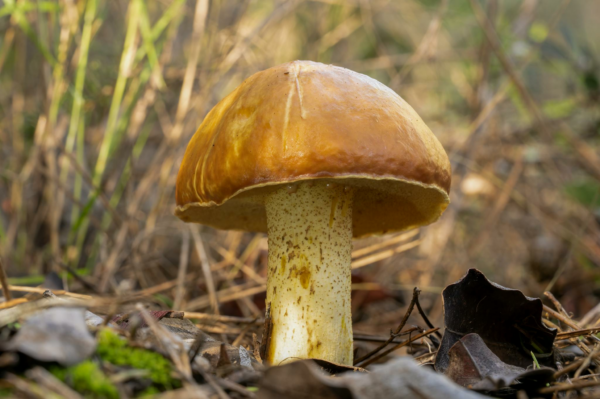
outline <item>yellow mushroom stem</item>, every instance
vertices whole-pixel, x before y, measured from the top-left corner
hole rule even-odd
[[[267,305],[270,310],[272,330],[266,359],[272,364],[277,365],[299,359],[316,358],[347,365],[353,365],[353,349],[351,307],[352,206],[353,192],[350,187],[321,181],[307,181],[293,184],[277,190],[266,198],[269,254],[268,264]]]

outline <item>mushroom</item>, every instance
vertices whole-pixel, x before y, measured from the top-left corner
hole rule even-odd
[[[253,74],[210,111],[189,143],[177,178],[175,214],[184,221],[205,224],[216,228],[263,232],[268,234],[267,310],[272,326],[266,359],[273,365],[301,358],[317,358],[351,366],[353,359],[353,342],[351,312],[351,260],[352,238],[399,231],[435,222],[449,204],[450,164],[443,147],[411,106],[393,91],[370,77],[339,67],[304,61],[294,61]]]

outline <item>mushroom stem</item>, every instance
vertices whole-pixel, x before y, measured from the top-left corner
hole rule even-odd
[[[301,358],[316,358],[352,366],[353,356],[351,306],[352,205],[353,197],[352,189],[336,184],[316,181],[297,183],[278,190],[267,196],[266,201],[269,252],[268,265],[267,304],[270,309],[272,327],[267,359],[270,363],[276,365]]]

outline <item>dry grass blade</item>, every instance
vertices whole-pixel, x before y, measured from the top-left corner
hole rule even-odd
[[[204,313],[190,312],[184,312],[184,318],[189,319],[195,319],[201,321],[210,321],[226,323],[245,324],[253,324],[262,325],[264,321],[254,318],[241,317],[218,315]]]
[[[5,62],[13,43],[15,34],[15,30],[12,26],[6,30],[4,37],[2,47],[0,51],[0,72],[1,72]]]
[[[255,286],[250,288],[246,288],[243,286],[234,286],[220,291],[216,293],[217,301],[223,303],[265,292],[266,288],[265,284],[260,286]],[[192,311],[198,309],[202,309],[211,306],[211,301],[209,296],[203,296],[189,301],[185,307],[186,311]]]
[[[4,302],[0,304],[0,309],[5,309],[13,307],[22,303],[28,302],[28,299],[24,298],[19,298]]]
[[[8,285],[8,289],[16,292],[20,292],[37,293],[42,294],[49,290],[45,288],[34,287],[20,286]],[[65,296],[74,298],[78,299],[89,300],[93,299],[93,297],[89,295],[74,293],[63,290],[52,290],[53,293],[58,296],[64,295]]]
[[[228,380],[226,379],[219,379],[217,382],[222,388],[227,389],[240,395],[243,397],[251,398],[257,398],[257,395],[250,391],[244,386]]]
[[[241,345],[242,342],[250,330],[253,326],[250,324],[248,324],[240,331],[238,335],[234,340],[231,345],[233,346],[237,346]],[[255,320],[259,320],[258,318]]]
[[[11,301],[12,297],[9,284],[8,283],[6,274],[3,263],[1,257],[0,260],[0,282],[2,287],[3,293],[3,294],[7,302]]]
[[[131,293],[129,296],[131,298],[141,298],[150,296],[170,289],[178,285],[178,280],[172,280],[170,281],[166,281],[162,283],[156,285],[136,292]],[[195,278],[196,274],[188,274],[185,279],[191,279]]]
[[[217,394],[218,398],[223,399],[231,399],[231,398],[221,387],[215,380],[216,377],[214,377],[210,374],[200,368],[196,369],[202,376],[205,380],[214,390]]]
[[[542,394],[546,394],[558,392],[564,392],[574,390],[578,390],[593,387],[600,386],[600,381],[582,381],[584,382],[579,382],[571,384],[558,384],[548,387],[540,389],[538,392]]]
[[[471,6],[479,23],[483,30],[490,44],[492,49],[499,60],[503,68],[525,101],[526,104],[540,125],[543,130],[546,130],[544,118],[528,90],[526,89],[511,63],[502,50],[502,48],[498,38],[496,30],[485,14],[480,4],[474,0],[470,0]]]
[[[219,314],[218,303],[218,298],[216,293],[215,286],[209,261],[205,250],[204,245],[200,237],[197,226],[190,225],[190,228],[196,251],[198,258],[200,259],[202,272],[207,286],[209,297],[210,304],[212,309],[215,314]]]
[[[378,250],[397,243],[402,242],[414,237],[419,234],[419,229],[415,229],[408,232],[400,234],[394,237],[389,238],[381,242],[362,248],[352,251],[352,258],[359,258]]]
[[[41,386],[49,391],[61,396],[66,399],[80,399],[83,397],[66,385],[49,372],[44,369],[40,367],[36,367],[26,372],[26,376],[37,382]]]
[[[568,317],[551,309],[544,304],[543,310],[551,316],[557,319],[572,329],[576,331],[580,331],[582,329]],[[587,355],[591,355],[592,351],[583,341],[578,339],[574,339],[574,343]],[[600,338],[599,338],[592,334],[586,336],[591,340],[596,342],[600,342]],[[600,361],[590,358],[597,366],[600,365]]]
[[[557,340],[559,340],[580,337],[584,337],[588,336],[592,334],[596,334],[600,331],[600,327],[596,328],[592,328],[572,331],[566,332],[561,332],[557,334],[556,339]]]
[[[3,327],[18,320],[22,319],[39,311],[42,310],[58,306],[65,307],[80,307],[95,306],[105,304],[103,301],[89,301],[73,298],[63,298],[56,297],[30,302],[26,302],[0,312],[0,327]]]
[[[352,269],[357,269],[391,257],[392,256],[409,250],[418,246],[423,240],[416,240],[406,244],[402,244],[394,249],[384,250],[367,256],[363,258],[352,261]]]
[[[487,239],[493,227],[497,222],[502,212],[506,207],[513,191],[520,177],[523,170],[523,158],[520,152],[516,154],[515,161],[508,178],[504,185],[501,193],[494,205],[490,214],[486,219],[483,227],[480,233],[470,246],[469,251],[470,255],[475,255],[481,248]]]
[[[178,140],[182,133],[184,125],[184,120],[189,108],[190,100],[202,43],[203,35],[205,30],[206,20],[208,13],[208,0],[197,0],[194,15],[192,38],[193,48],[189,59],[186,68],[175,119],[175,124],[171,132],[170,136],[172,140]]]
[[[581,329],[573,320],[566,316],[553,310],[545,305],[543,307],[544,312],[546,312],[551,316],[557,319],[565,324],[574,330],[577,331],[581,330]]]
[[[119,67],[119,73],[116,82],[105,132],[94,171],[94,176],[93,181],[95,185],[99,185],[106,168],[113,141],[115,138],[115,132],[118,115],[123,97],[127,80],[131,75],[131,70],[137,46],[137,32],[140,14],[139,9],[139,2],[134,1],[129,4],[127,23],[127,30],[123,50]],[[102,282],[100,287],[102,291],[106,282]]]
[[[246,253],[242,254],[239,259],[233,254],[220,246],[216,246],[216,250],[222,255],[223,255],[225,263],[223,267],[225,267],[230,264],[235,265],[225,278],[225,280],[232,280],[235,276],[240,270],[247,276],[259,284],[265,284],[266,280],[255,272],[253,269],[244,264],[244,260],[250,256],[249,252],[246,256]],[[223,268],[221,267],[217,268],[215,267],[210,268],[214,271]],[[251,248],[252,243],[248,246]]]
[[[576,361],[566,366],[554,373],[553,378],[556,380],[561,376],[577,370],[584,362],[587,358],[583,358]]]
[[[238,41],[218,67],[219,70],[227,71],[231,69],[248,48],[258,34],[269,25],[280,19],[295,9],[302,1],[297,0],[290,0],[277,6],[271,14],[257,25],[255,29]]]
[[[566,123],[562,122],[561,126],[563,129],[564,134],[567,139],[573,147],[579,154],[586,167],[590,172],[596,176],[596,179],[600,181],[600,158],[596,152],[586,144],[583,140],[578,137]]]
[[[591,363],[593,358],[597,356],[600,351],[600,345],[596,345],[596,346],[588,356],[586,356],[584,360],[573,376],[574,379],[578,379],[581,375],[583,371],[584,371],[589,367]]]
[[[441,1],[436,14],[430,21],[426,32],[411,57],[392,80],[393,83],[402,82],[408,74],[414,65],[418,64],[423,59],[429,57],[435,57],[436,47],[441,28],[442,19],[447,9],[448,0]]]
[[[564,316],[570,319],[570,317],[562,305],[551,292],[545,291],[543,295],[550,299],[553,304],[558,312],[559,312]]]
[[[190,234],[188,230],[185,230],[182,234],[182,244],[181,248],[180,261],[178,270],[177,285],[174,303],[172,308],[177,309],[181,308],[182,301],[183,301],[186,279],[187,270],[189,262],[190,238]]]
[[[600,303],[593,308],[580,320],[579,324],[585,327],[591,325],[589,324],[596,325],[597,325],[597,320],[594,324],[594,321],[598,319],[598,318],[600,314]]]
[[[60,399],[61,396],[49,392],[38,385],[25,379],[9,373],[3,377],[17,392],[21,393],[25,397],[29,398],[50,399]]]

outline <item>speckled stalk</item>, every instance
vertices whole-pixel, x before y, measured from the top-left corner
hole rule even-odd
[[[305,358],[316,358],[352,366],[353,350],[351,307],[351,277],[352,209],[353,193],[351,188],[336,184],[320,182],[300,182],[278,190],[267,197],[266,204],[269,250],[267,296],[267,305],[270,309],[272,328],[267,360],[274,365]]]

